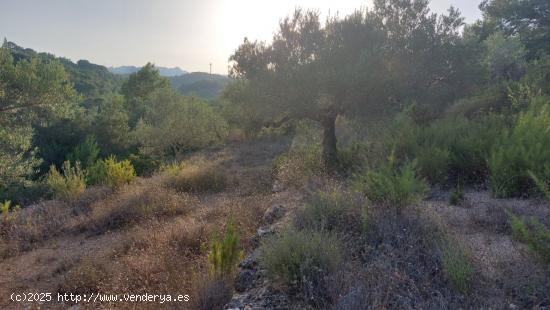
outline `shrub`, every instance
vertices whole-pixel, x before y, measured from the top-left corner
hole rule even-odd
[[[367,161],[368,145],[361,143],[354,143],[347,147],[338,149],[338,160],[339,170],[343,173],[347,175],[352,172],[362,169]]]
[[[215,278],[205,278],[200,280],[198,284],[197,293],[196,292],[197,297],[194,303],[194,308],[200,310],[223,309],[226,304],[230,301],[233,294],[232,284],[225,279]]]
[[[222,192],[229,184],[229,179],[226,172],[223,169],[207,165],[189,165],[177,175],[170,178],[168,182],[170,186],[181,192],[191,192],[195,193],[212,192]]]
[[[550,230],[543,224],[535,218],[524,219],[514,215],[510,212],[508,213],[513,236],[518,240],[527,243],[530,249],[540,255],[540,256],[545,262],[550,263]]]
[[[91,184],[97,184],[106,185],[114,188],[118,188],[123,185],[131,183],[135,178],[136,174],[134,168],[129,160],[117,161],[113,155],[108,158],[103,160],[99,160],[92,166],[88,170],[88,182]]]
[[[544,195],[547,199],[550,199],[550,185],[547,183],[549,182],[545,182],[535,175],[533,172],[529,171],[528,172],[529,175],[533,181]]]
[[[99,156],[100,150],[94,137],[92,136],[87,136],[85,140],[74,148],[71,153],[68,153],[67,160],[73,163],[80,162],[83,167],[87,168],[91,166],[95,163]]]
[[[433,183],[444,183],[448,177],[450,168],[450,161],[451,153],[447,149],[436,146],[428,146],[420,149],[416,154],[416,161],[419,172],[419,174],[426,178]]]
[[[172,161],[167,163],[162,163],[159,168],[160,172],[171,176],[176,176],[180,174],[182,170],[186,167],[186,162],[182,161],[180,162],[176,161]]]
[[[18,205],[14,206],[11,205],[11,201],[7,200],[0,204],[1,221],[0,222],[0,236],[1,236],[5,235],[7,230],[9,230],[9,226],[13,220],[14,220],[17,215],[17,211],[21,208]]]
[[[500,116],[490,115],[474,119],[468,119],[464,117],[449,117],[437,120],[427,125],[417,125],[408,115],[399,115],[385,134],[380,135],[381,142],[386,150],[394,150],[396,157],[400,160],[405,160],[416,157],[418,173],[433,183],[440,183],[445,181],[458,179],[473,183],[484,181],[488,175],[487,161],[493,145],[500,135],[505,124],[505,119]]]
[[[72,201],[78,197],[79,195],[83,193],[86,187],[85,176],[84,172],[82,171],[78,162],[72,167],[70,161],[64,161],[62,169],[62,173],[58,171],[56,167],[52,165],[48,174],[45,180],[45,184],[51,194],[54,198],[68,201]]]
[[[315,194],[303,210],[298,212],[295,221],[296,226],[301,229],[311,229],[320,231],[327,230],[332,230],[347,231],[351,229],[362,228],[362,222],[366,220],[366,209],[361,200],[349,193],[345,192],[338,188],[334,188],[326,192],[321,191]]]
[[[537,171],[541,180],[550,180],[550,137],[550,105],[545,101],[532,102],[529,110],[520,114],[512,128],[503,132],[500,138],[493,148],[489,160],[489,165],[491,174],[490,179],[491,190],[496,197],[506,197],[528,195],[538,191],[528,172]]]
[[[232,222],[229,222],[226,227],[223,238],[214,238],[216,239],[210,243],[210,251],[208,254],[208,259],[211,269],[211,274],[217,277],[223,278],[231,276],[234,272],[240,259],[242,258],[243,254],[242,250],[240,250],[240,237]]]
[[[279,237],[270,239],[262,245],[260,262],[267,271],[269,276],[276,280],[280,280],[289,287],[296,290],[307,300],[314,303],[321,303],[326,299],[327,289],[327,280],[330,275],[335,273],[341,261],[341,248],[339,240],[332,234],[321,232],[304,230],[300,231],[288,230]]]
[[[428,188],[425,182],[417,177],[415,171],[415,162],[407,162],[400,167],[397,167],[394,156],[390,156],[389,160],[378,167],[373,169],[368,169],[365,173],[356,175],[354,183],[357,189],[366,195],[368,199],[376,203],[380,203],[400,209],[405,206],[417,202],[422,199]]]
[[[473,267],[468,256],[462,248],[456,244],[448,242],[442,247],[442,262],[443,270],[446,276],[450,281],[455,289],[462,293],[466,293],[469,289],[473,274]]]
[[[461,187],[460,186],[456,186],[458,187],[452,192],[450,197],[449,200],[449,204],[455,206],[457,206],[461,204],[465,199],[464,193]]]
[[[151,158],[140,154],[131,154],[128,158],[135,170],[137,176],[151,176],[159,169],[161,165],[160,161]]]

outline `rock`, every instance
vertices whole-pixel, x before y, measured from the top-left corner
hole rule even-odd
[[[246,291],[254,286],[254,283],[257,278],[257,271],[249,269],[242,269],[237,275],[234,282],[234,287],[237,292],[241,293]]]
[[[286,210],[283,206],[279,204],[275,204],[268,208],[264,214],[263,218],[264,220],[267,224],[271,224],[278,220],[284,216],[286,212]]]
[[[258,265],[259,249],[256,249],[243,260],[239,263],[239,267],[242,269],[251,269],[256,270]]]
[[[356,287],[348,293],[342,297],[340,299],[336,305],[334,309],[340,310],[344,310],[363,309],[366,302],[366,293],[363,287]]]
[[[273,235],[275,233],[273,229],[270,227],[261,227],[257,230],[257,234],[260,239],[265,238],[265,237]]]
[[[275,181],[273,184],[272,188],[272,192],[275,193],[281,192],[283,188],[282,187],[282,186],[279,181]]]

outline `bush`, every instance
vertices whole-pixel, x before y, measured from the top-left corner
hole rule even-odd
[[[535,175],[533,172],[529,171],[529,175],[533,181],[537,186],[542,193],[543,193],[546,198],[546,199],[550,199],[550,184],[549,186],[548,182],[545,182]]]
[[[416,176],[414,162],[406,162],[401,167],[397,167],[394,156],[390,156],[389,160],[378,167],[373,169],[368,169],[365,173],[356,175],[354,183],[357,189],[362,193],[366,194],[367,198],[373,202],[382,204],[400,209],[405,206],[417,202],[423,198],[428,189],[428,187],[424,181]]]
[[[451,154],[448,149],[435,146],[428,146],[420,149],[416,154],[416,160],[419,173],[428,180],[433,183],[445,183],[449,175]]]
[[[329,231],[334,230],[347,231],[359,228],[360,231],[366,219],[366,209],[361,200],[349,193],[344,192],[338,188],[334,188],[327,192],[321,192],[316,193],[302,211],[298,211],[295,221],[296,226],[301,229],[310,229],[320,231],[326,230]]]
[[[99,160],[88,169],[87,179],[90,184],[97,184],[106,185],[113,188],[118,188],[123,185],[131,183],[135,178],[136,174],[134,168],[129,160],[117,161],[113,155],[108,158],[103,160]]]
[[[453,191],[452,191],[451,195],[449,199],[449,203],[450,205],[457,206],[464,202],[465,198],[464,193],[460,185]]]
[[[194,309],[203,310],[219,309],[223,309],[226,304],[230,301],[233,294],[233,289],[232,284],[225,279],[213,278],[205,278],[200,280],[197,284],[197,297],[194,303]]]
[[[395,150],[395,155],[401,161],[416,158],[418,173],[433,183],[441,183],[447,181],[455,181],[459,179],[469,183],[478,183],[485,180],[489,173],[487,162],[493,145],[500,135],[505,124],[505,119],[500,116],[491,115],[473,119],[468,119],[464,117],[449,117],[438,120],[427,125],[418,125],[411,118],[406,111],[399,115],[386,133],[379,136],[387,154],[391,150]]]
[[[533,101],[529,110],[519,115],[513,127],[502,133],[500,138],[492,149],[489,161],[489,165],[491,174],[490,179],[491,190],[496,197],[502,198],[516,196],[528,195],[539,192],[528,171],[537,171],[538,177],[546,182],[550,182],[550,139],[550,105],[545,101]]]
[[[367,161],[368,147],[366,144],[360,143],[354,143],[347,147],[338,149],[338,160],[339,170],[346,175],[362,169]]]
[[[62,173],[60,173],[54,165],[51,166],[48,174],[45,180],[45,184],[53,198],[69,201],[73,201],[74,200],[83,193],[86,187],[85,175],[83,171],[82,171],[78,162],[72,167],[70,161],[64,161],[62,169]]]
[[[1,221],[0,222],[0,236],[4,235],[5,229],[8,229],[8,225],[14,220],[17,214],[17,212],[20,208],[18,205],[12,206],[10,201],[7,200],[0,204]]]
[[[469,290],[474,270],[469,258],[461,247],[453,243],[447,242],[442,249],[442,262],[443,270],[446,276],[450,281],[455,289],[462,293],[466,293]]]
[[[302,231],[295,231],[291,230],[285,232],[282,236],[269,240],[262,245],[260,263],[267,271],[270,277],[276,280],[280,280],[289,287],[296,290],[307,300],[314,303],[322,303],[326,299],[328,277],[336,272],[341,262],[341,248],[339,240],[332,234],[321,232],[304,230]]]
[[[91,166],[95,163],[99,156],[100,150],[94,137],[92,136],[87,136],[85,140],[74,148],[71,153],[68,153],[67,160],[73,163],[80,162],[83,167],[87,168]]]
[[[240,245],[240,237],[233,224],[231,222],[227,224],[223,238],[214,238],[216,239],[210,243],[210,251],[208,254],[208,259],[211,269],[211,274],[216,277],[225,278],[233,275],[239,261],[243,257],[243,252],[239,249]]]
[[[222,192],[229,184],[229,179],[226,172],[223,169],[206,165],[189,165],[177,175],[170,178],[168,182],[170,186],[181,192],[191,192],[195,193],[212,192]]]
[[[543,224],[535,218],[524,219],[514,215],[509,211],[508,214],[513,235],[518,240],[527,243],[530,249],[540,255],[540,256],[545,262],[550,263],[550,230]]]
[[[151,158],[140,154],[133,154],[128,157],[128,159],[134,168],[137,176],[151,176],[159,169],[161,165],[160,161]]]

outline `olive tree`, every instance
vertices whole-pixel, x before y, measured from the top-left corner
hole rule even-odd
[[[451,8],[448,15],[440,16],[430,13],[427,0],[375,0],[373,10],[358,11],[344,18],[330,18],[322,25],[318,12],[297,10],[293,15],[282,20],[271,44],[246,39],[230,58],[233,63],[231,73],[236,79],[245,80],[256,95],[254,100],[250,100],[249,104],[261,105],[264,113],[274,118],[285,116],[293,118],[309,118],[317,121],[323,126],[323,153],[325,162],[329,167],[337,161],[335,122],[338,115],[350,115],[354,117],[377,114],[394,109],[409,101],[418,100],[429,102],[441,101],[448,93],[452,78],[457,70],[449,50],[459,38],[459,29],[463,22],[458,12]]]

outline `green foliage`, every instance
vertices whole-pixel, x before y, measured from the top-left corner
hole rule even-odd
[[[354,182],[357,189],[366,195],[369,200],[399,209],[411,204],[415,203],[422,199],[429,188],[425,182],[416,176],[415,167],[415,162],[405,162],[402,166],[398,167],[395,158],[392,154],[386,162],[382,163],[379,167],[367,169],[364,173],[356,174]]]
[[[240,239],[239,234],[231,221],[226,226],[226,228],[223,237],[213,240],[210,245],[210,251],[208,254],[208,260],[210,264],[211,274],[218,277],[227,277],[233,275],[240,259],[242,258],[243,252],[240,248]]]
[[[148,109],[148,101],[155,95],[157,91],[165,91],[170,89],[170,83],[168,79],[160,76],[159,72],[152,63],[148,63],[137,72],[130,74],[129,79],[121,86],[121,93],[125,96],[126,107],[129,112],[129,121],[130,127],[134,127],[137,123],[139,119],[144,117]]]
[[[463,20],[457,10],[451,9],[447,14],[438,18],[430,12],[427,1],[410,1],[389,0],[375,2],[370,10],[359,10],[345,18],[330,18],[323,25],[318,12],[297,10],[290,16],[282,20],[271,45],[246,39],[230,58],[233,63],[231,75],[246,82],[237,92],[236,106],[246,101],[253,111],[263,111],[266,118],[275,119],[285,116],[297,119],[311,118],[320,122],[326,134],[322,152],[332,160],[337,155],[334,125],[338,115],[362,116],[379,115],[384,111],[393,111],[408,99],[428,103],[434,109],[440,106],[435,103],[453,100],[453,90],[461,90],[459,83],[453,83],[462,67],[463,60],[449,49],[459,41],[460,29]],[[448,70],[449,66],[458,70]]]
[[[17,212],[20,208],[20,206],[16,205],[12,206],[11,201],[7,200],[2,203],[0,203],[0,211],[2,219],[1,225],[6,225],[10,223],[17,216]],[[1,230],[0,233],[2,233]]]
[[[356,229],[364,229],[363,225],[367,220],[367,215],[366,208],[359,199],[351,194],[343,191],[339,188],[334,188],[328,191],[320,191],[314,195],[302,211],[297,213],[296,220],[296,226],[302,229],[322,231],[346,231]]]
[[[40,124],[60,117],[69,116],[76,110],[74,104],[78,98],[68,81],[68,77],[61,64],[56,61],[44,61],[38,58],[26,59],[15,61],[13,55],[14,46],[6,42],[0,48],[0,192],[18,183],[24,183],[26,178],[32,175],[39,161],[35,156],[35,149],[32,144],[33,132],[32,124]]]
[[[529,248],[540,256],[545,262],[550,263],[550,230],[536,218],[530,218],[526,219],[518,217],[510,212],[508,214],[513,235],[518,240],[528,244]]]
[[[147,111],[144,117],[137,125],[134,134],[140,146],[140,151],[144,154],[156,158],[170,157],[175,158],[187,152],[204,148],[223,141],[227,133],[227,125],[224,119],[207,103],[194,98],[183,97],[171,91],[156,94],[152,102],[157,105]]]
[[[547,199],[550,199],[550,185],[546,182],[543,181],[532,172],[530,171],[528,171],[529,176],[530,176],[533,181],[544,195]]]
[[[336,272],[342,260],[341,254],[341,246],[340,242],[335,235],[329,233],[323,232],[305,230],[299,231],[290,230],[285,232],[280,236],[267,241],[261,247],[260,265],[267,270],[269,276],[274,279],[283,281],[283,283],[303,294],[306,300],[316,302],[325,297],[327,293],[328,281],[328,277]]]
[[[528,171],[537,171],[539,177],[543,180],[550,180],[550,137],[550,106],[545,98],[532,103],[528,111],[521,113],[517,118],[512,128],[503,132],[497,142],[493,147],[489,159],[490,175],[490,184],[493,194],[498,197],[506,197],[528,195],[537,192]]]
[[[506,37],[503,33],[497,32],[488,37],[485,42],[486,49],[486,53],[484,61],[490,73],[492,80],[510,79],[515,80],[519,79],[525,70],[526,62],[526,50],[518,38],[514,37]]]
[[[367,160],[367,156],[369,152],[369,148],[367,144],[356,142],[347,147],[338,149],[338,161],[339,171],[344,174],[347,175],[359,170],[363,169]]]
[[[500,0],[484,1],[480,7],[484,14],[485,20],[485,24],[490,25],[495,24],[497,29],[501,29],[507,34],[512,37],[519,37],[528,47],[530,56],[534,56],[543,52],[550,53],[550,17],[548,3],[543,0],[524,0],[520,1]]]
[[[161,162],[144,155],[140,154],[131,154],[128,158],[132,165],[135,169],[137,176],[149,176],[153,175],[156,171],[160,169],[161,166]]]
[[[459,179],[465,182],[478,182],[485,179],[488,174],[487,160],[493,145],[501,134],[505,124],[503,117],[496,115],[491,115],[476,119],[470,119],[463,117],[452,117],[439,119],[427,125],[418,125],[409,116],[405,110],[396,119],[386,134],[380,137],[387,150],[394,149],[396,156],[402,160],[409,158],[416,158],[419,173],[433,183],[442,182],[450,178]]]
[[[71,201],[75,199],[83,193],[86,187],[85,175],[80,166],[80,163],[76,162],[74,168],[69,161],[65,161],[63,164],[61,173],[54,165],[51,166],[48,174],[45,179],[45,185],[54,198],[69,201]]]
[[[99,160],[87,170],[87,180],[89,184],[99,184],[108,186],[114,188],[118,188],[125,184],[130,184],[135,179],[136,175],[134,168],[129,160],[117,161],[114,156],[111,156],[106,159]]]
[[[449,150],[438,146],[431,145],[424,148],[420,148],[416,154],[416,161],[419,172],[418,173],[434,183],[445,183],[445,182],[449,175],[451,160],[451,154]]]
[[[451,195],[449,199],[449,203],[450,205],[457,206],[461,204],[465,199],[464,193],[460,185],[451,193]]]
[[[123,154],[133,145],[131,140],[129,122],[129,118],[128,111],[125,109],[123,96],[111,94],[113,95],[107,95],[97,100],[97,112],[93,121],[92,128],[102,152],[103,157],[112,154]]]
[[[441,248],[442,254],[442,261],[443,271],[454,287],[456,289],[461,293],[465,293],[470,289],[470,285],[473,279],[474,270],[470,259],[463,248],[456,244],[451,244],[449,241]]]
[[[73,163],[80,162],[85,169],[91,166],[95,163],[99,156],[100,150],[94,137],[90,135],[91,136],[87,136],[85,140],[74,148],[72,152],[67,155],[67,160]]]

